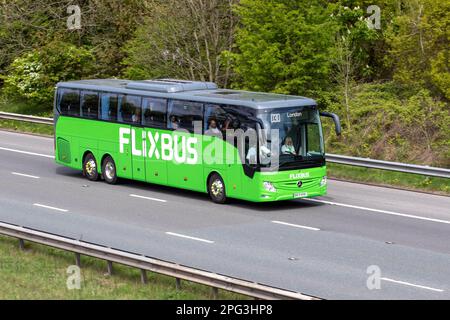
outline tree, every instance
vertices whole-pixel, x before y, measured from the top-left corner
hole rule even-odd
[[[399,15],[395,18],[386,35],[390,48],[387,63],[394,71],[394,80],[404,84],[420,87],[426,87],[437,95],[450,99],[450,67],[449,63],[450,59],[450,2],[438,0],[414,0],[410,1],[401,1],[401,9]]]
[[[236,10],[241,22],[236,37],[237,52],[229,55],[233,59],[234,70],[237,76],[235,85],[243,88],[260,91],[271,91],[281,93],[297,94],[318,96],[318,92],[327,90],[331,82],[329,78],[331,63],[330,56],[333,50],[334,37],[337,27],[334,21],[330,17],[332,10],[327,1],[315,0],[309,1],[269,0],[242,0]]]
[[[15,97],[28,99],[33,102],[46,104],[51,111],[55,84],[60,81],[64,81],[78,79],[85,77],[92,73],[94,66],[95,59],[93,53],[88,49],[61,42],[53,42],[42,48],[26,53],[15,59],[8,69],[8,75],[4,77],[5,85],[4,91],[8,95]]]
[[[125,52],[129,55],[124,64],[128,67],[125,73],[128,77],[135,78],[176,77],[206,81],[212,81],[227,86],[230,75],[230,67],[222,55],[223,50],[232,50],[236,18],[231,9],[238,0],[190,0],[186,1],[170,0],[161,1],[153,0],[148,3],[147,10],[147,16],[143,25],[138,28],[134,39],[127,44]]]

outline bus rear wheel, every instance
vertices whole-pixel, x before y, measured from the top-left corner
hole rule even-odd
[[[102,171],[104,180],[109,184],[116,184],[117,180],[116,166],[114,161],[111,156],[107,156],[104,160],[102,166]]]
[[[87,177],[90,181],[97,181],[99,177],[98,169],[96,160],[92,153],[88,153],[85,157],[83,163],[83,175]]]
[[[226,195],[225,183],[224,182],[220,175],[216,173],[213,173],[209,179],[208,184],[208,192],[213,202],[220,204],[224,204],[227,200]]]

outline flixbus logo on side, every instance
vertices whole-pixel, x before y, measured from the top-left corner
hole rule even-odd
[[[198,160],[198,154],[196,147],[198,139],[194,137],[188,137],[175,133],[171,134],[163,133],[153,133],[149,131],[142,131],[142,144],[137,146],[136,129],[125,128],[121,127],[119,130],[120,153],[123,154],[125,149],[125,145],[131,145],[132,152],[132,156],[153,158],[158,160],[171,161],[178,163],[196,164]]]

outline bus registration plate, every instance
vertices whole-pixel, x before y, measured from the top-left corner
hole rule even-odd
[[[304,198],[308,196],[308,193],[306,192],[302,192],[304,193],[294,193],[294,198]]]

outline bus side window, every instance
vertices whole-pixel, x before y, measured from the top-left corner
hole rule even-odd
[[[224,138],[225,137],[226,131],[225,125],[228,115],[224,108],[224,106],[211,104],[207,104],[205,107],[205,115],[204,120],[205,118],[204,128],[205,134],[209,132],[213,133],[218,136],[220,136],[216,134],[219,130]]]
[[[60,111],[62,115],[73,116],[79,116],[80,114],[80,94],[78,90],[68,89],[61,89],[59,96],[60,102],[59,100],[58,106],[59,104],[59,111]]]
[[[104,93],[101,98],[100,119],[108,121],[115,122],[117,121],[118,103],[118,97],[116,94],[112,94]]]
[[[123,98],[120,104],[119,111],[119,121],[130,124],[136,124],[141,125],[142,121],[141,120],[141,97],[128,95]]]
[[[84,118],[91,119],[98,119],[99,96],[97,92],[87,91],[82,91],[81,94],[81,108],[82,114],[80,115]]]
[[[185,129],[191,132],[194,132],[194,124],[195,122],[202,132],[203,114],[203,103],[198,103],[186,101],[180,101],[172,100],[169,102],[169,106],[168,129]]]
[[[160,128],[165,128],[166,124],[167,100],[163,99],[153,98],[143,98],[143,115],[144,125],[149,127]]]

